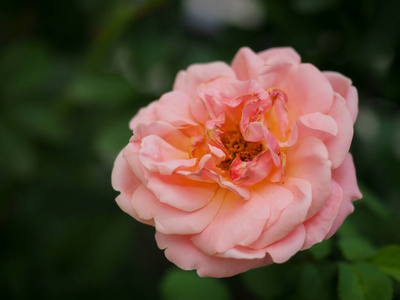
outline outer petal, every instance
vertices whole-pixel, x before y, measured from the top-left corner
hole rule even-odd
[[[352,85],[352,81],[348,78],[339,73],[335,72],[328,71],[323,73],[327,78],[330,82],[332,86],[334,91],[340,94],[346,101],[346,105],[349,111],[354,124],[356,120],[358,113],[358,93],[356,88]]]
[[[262,58],[267,64],[269,64],[273,62],[275,63],[279,61],[282,62],[289,62],[295,64],[300,64],[301,60],[300,56],[293,48],[289,47],[279,47],[275,48],[271,48],[258,53],[258,56]]]
[[[245,201],[232,193],[228,193],[225,198],[222,206],[216,217],[203,232],[193,238],[193,243],[200,249],[207,254],[212,255],[225,252],[235,246],[240,245],[244,246],[248,245],[258,238],[269,216],[269,206],[268,202],[255,192],[253,191],[249,200]]]
[[[331,84],[327,79],[315,66],[308,64],[293,65],[285,61],[281,61],[268,64],[261,69],[259,75],[259,81],[262,87],[266,89],[275,88],[279,89],[287,95],[288,99],[287,106],[289,114],[289,125],[293,123],[300,116],[314,112],[327,113],[331,107],[333,98],[333,90]]]
[[[195,64],[190,66],[187,71],[183,71],[179,72],[175,80],[173,89],[174,91],[178,90],[183,91],[193,98],[197,93],[198,88],[201,83],[206,83],[219,77],[230,77],[235,78],[235,75],[233,71],[230,66],[225,63],[221,62],[212,62],[214,63],[199,64]]]
[[[197,272],[200,277],[229,277],[246,271],[255,268],[267,265],[272,262],[268,255],[261,259],[244,259],[222,258],[214,256],[209,256],[195,247],[190,240],[190,236],[174,235],[167,235],[157,232],[156,235],[157,244],[160,249],[166,249],[165,254],[168,259],[179,267],[185,270],[190,270],[197,269]]]
[[[205,183],[186,179],[182,176],[173,174],[168,176],[157,175],[150,177],[147,187],[155,194],[159,201],[181,210],[188,211],[195,211],[205,206],[210,200],[214,198],[218,188],[220,187],[215,183]]]
[[[173,91],[163,95],[158,102],[157,106],[155,108],[155,113],[158,119],[165,121],[169,123],[175,127],[182,127],[190,125],[198,125],[193,119],[190,113],[189,109],[189,105],[191,100],[189,96],[185,92],[179,91]]]
[[[265,248],[267,252],[271,257],[273,261],[277,263],[281,263],[285,262],[291,258],[295,254],[300,250],[304,242],[306,236],[306,232],[303,224],[299,224],[295,229],[284,238],[273,244]]]
[[[118,156],[114,164],[112,175],[112,185],[115,190],[121,192],[116,199],[116,201],[120,208],[126,213],[130,215],[140,222],[152,225],[152,222],[150,221],[139,218],[139,217],[133,209],[131,203],[131,199],[133,194],[143,183],[136,177],[123,157],[121,151]]]
[[[349,214],[353,212],[354,208],[352,202],[363,197],[358,187],[357,182],[355,170],[353,160],[350,152],[345,159],[342,165],[336,169],[332,171],[332,176],[335,181],[341,186],[343,194],[341,205],[337,216],[335,220],[331,229],[325,238],[326,239],[332,236],[342,224],[344,220]]]
[[[193,234],[201,232],[213,219],[217,213],[221,205],[225,191],[220,190],[207,205],[200,209],[193,212],[185,212],[159,202],[153,193],[145,187],[141,185],[135,192],[132,197],[132,207],[140,218],[147,220],[154,219],[156,230],[166,234]]]
[[[146,124],[152,122],[157,121],[157,117],[155,113],[155,109],[157,105],[157,101],[150,103],[147,107],[141,108],[138,112],[131,120],[129,124],[129,128],[134,131],[135,131],[138,125],[141,124]]]
[[[337,215],[342,202],[342,190],[340,186],[332,179],[332,192],[331,196],[327,202],[318,213],[314,215],[311,219],[307,220],[304,224],[306,231],[306,237],[302,250],[310,248],[313,245],[322,241],[330,230]]]
[[[251,48],[246,47],[242,47],[237,53],[234,58],[232,62],[232,68],[235,72],[238,79],[242,81],[252,79],[258,80],[258,73],[259,69],[263,66],[264,60],[250,49]]]
[[[278,219],[274,223],[268,222],[259,238],[250,246],[253,248],[262,249],[282,239],[295,229],[298,225],[303,223],[306,219],[307,213],[311,204],[311,185],[305,180],[289,178],[285,180],[284,186],[293,193],[294,199],[286,208],[282,210]]]
[[[336,136],[328,138],[324,142],[329,153],[329,158],[332,163],[332,169],[334,169],[341,165],[347,154],[350,148],[351,143],[353,136],[353,125],[351,117],[347,109],[346,104],[342,97],[339,94],[335,93],[334,101],[331,109],[329,115],[334,118],[338,126],[338,133]]]
[[[287,149],[286,155],[287,159],[285,174],[286,177],[300,178],[306,180],[311,184],[312,192],[312,203],[307,215],[306,220],[319,211],[329,198],[331,193],[331,163],[328,158],[328,153],[324,144],[320,140],[315,137],[310,137],[303,140],[292,147]]]

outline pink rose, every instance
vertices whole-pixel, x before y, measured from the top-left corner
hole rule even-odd
[[[296,253],[332,236],[353,209],[352,201],[360,198],[352,156],[348,153],[353,135],[353,127],[358,111],[357,91],[349,79],[336,72],[322,72],[312,65],[301,63],[299,55],[292,48],[274,48],[257,54],[248,48],[241,48],[230,66],[222,62],[193,65],[177,74],[173,90],[139,111],[130,123],[133,135],[129,143],[117,157],[112,176],[113,188],[121,192],[116,200],[121,209],[143,223],[155,226],[157,243],[170,261],[185,270],[197,269],[199,276],[227,277],[258,267],[286,261]]]

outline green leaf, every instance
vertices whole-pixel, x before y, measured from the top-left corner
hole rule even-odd
[[[391,214],[387,207],[383,204],[382,203],[372,191],[365,186],[361,184],[359,184],[361,192],[362,192],[363,196],[362,201],[360,201],[360,205],[364,205],[373,213],[377,216],[383,218],[383,219],[387,219],[389,218]]]
[[[161,287],[162,299],[167,300],[181,300],[192,299],[190,300],[215,299],[221,300],[230,299],[228,288],[223,283],[221,279],[207,278],[201,278],[194,272],[173,269],[165,275],[161,283]]]
[[[388,274],[394,277],[398,281],[400,282],[400,245],[391,245],[379,249],[373,256],[370,261],[370,263],[376,266],[383,271]]]
[[[373,247],[368,241],[361,237],[356,237],[346,236],[340,238],[338,243],[341,250],[345,258],[349,260],[357,260],[366,258],[372,255],[375,251]]]
[[[344,263],[339,263],[339,284],[338,289],[340,300],[390,300],[393,293],[392,282],[388,276],[375,267],[367,263],[360,262],[353,265],[348,265]]]
[[[257,296],[257,299],[279,299],[286,298],[287,293],[291,291],[294,285],[294,276],[288,276],[288,274],[293,274],[294,271],[291,267],[290,262],[285,264],[275,264],[260,268],[251,270],[244,273],[241,276],[245,285],[253,294]]]
[[[313,245],[308,251],[313,255],[316,260],[321,260],[325,258],[330,254],[331,250],[331,245],[332,243],[330,239],[326,240],[325,240],[320,243]]]
[[[320,272],[314,264],[308,264],[302,268],[301,272],[299,285],[300,289],[300,294],[302,299],[312,300],[329,299],[329,295],[324,285],[323,279]],[[310,290],[310,285],[312,287]]]
[[[120,77],[108,74],[90,73],[85,73],[80,76],[74,81],[69,92],[69,96],[72,102],[80,104],[101,104],[116,105],[128,100],[132,95],[133,91],[129,84]]]

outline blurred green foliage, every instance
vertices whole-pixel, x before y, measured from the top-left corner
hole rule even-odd
[[[252,28],[245,28],[219,20],[217,25],[203,22],[200,14],[195,21],[187,12],[187,1],[158,0],[75,1],[16,0],[0,2],[0,259],[0,295],[2,299],[62,299],[91,297],[125,299],[189,299],[191,293],[199,298],[220,299],[338,299],[390,299],[392,288],[395,297],[400,298],[400,255],[398,246],[383,246],[400,244],[400,33],[400,2],[388,0],[269,0],[257,2],[264,17],[264,21]],[[113,200],[117,194],[111,187],[110,178],[114,158],[130,138],[128,122],[138,109],[171,89],[175,74],[192,63],[219,60],[229,62],[241,46],[248,46],[257,51],[276,46],[292,46],[302,55],[303,61],[311,62],[321,69],[339,71],[352,79],[360,94],[360,110],[352,150],[364,199],[356,203],[356,210],[332,239],[297,255],[287,263],[254,270],[229,279],[199,279],[194,273],[177,270],[156,247],[152,228],[138,224],[130,217],[121,212]]]

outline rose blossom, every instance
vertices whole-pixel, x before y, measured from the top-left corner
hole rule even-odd
[[[230,66],[222,62],[193,65],[177,74],[173,90],[140,110],[130,123],[133,135],[129,143],[116,159],[112,176],[113,188],[121,192],[116,200],[121,209],[142,223],[155,226],[157,243],[170,261],[185,270],[197,269],[199,276],[225,277],[273,263],[283,263],[296,253],[332,236],[353,209],[352,201],[360,198],[352,156],[348,153],[353,135],[353,127],[358,111],[357,91],[349,79],[336,72],[321,72],[314,65],[301,63],[299,55],[292,48],[274,48],[256,54],[248,48],[241,48]]]

